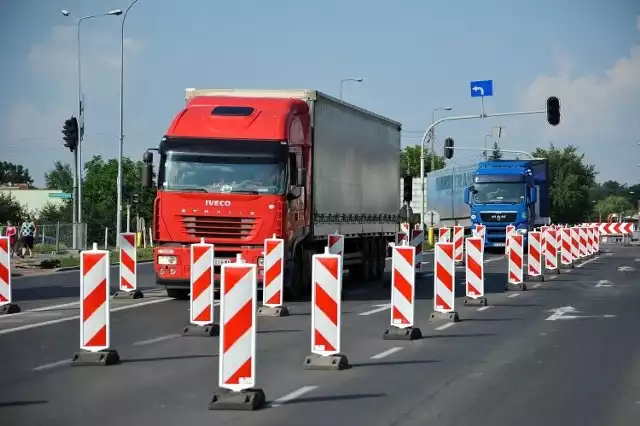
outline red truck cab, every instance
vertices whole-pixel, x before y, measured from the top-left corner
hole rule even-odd
[[[158,152],[157,194],[154,204],[153,228],[154,250],[154,267],[157,283],[166,288],[169,296],[182,299],[188,297],[190,272],[190,244],[203,240],[215,245],[214,269],[217,280],[221,263],[234,261],[239,253],[245,262],[258,264],[258,277],[262,279],[263,240],[273,236],[285,239],[287,246],[303,239],[310,222],[309,200],[310,192],[304,188],[309,181],[311,136],[309,107],[304,100],[296,99],[259,97],[195,96],[187,100],[185,108],[176,115],[157,149],[148,150],[144,155],[143,186],[151,187],[153,171],[153,150]]]

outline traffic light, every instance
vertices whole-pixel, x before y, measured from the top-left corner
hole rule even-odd
[[[558,98],[554,96],[552,96],[547,99],[546,110],[548,123],[553,126],[557,126],[560,122],[560,116],[561,118],[560,109],[560,102]]]
[[[139,194],[137,193],[132,193],[131,198],[131,203],[132,205],[136,205],[139,204]]]
[[[444,156],[446,159],[450,159],[453,157],[454,153],[454,140],[451,138],[446,138],[444,142]]]
[[[410,203],[412,200],[412,185],[413,177],[409,175],[405,175],[403,179],[403,202]]]
[[[64,136],[63,139],[65,142],[64,146],[70,149],[71,152],[73,152],[77,149],[79,138],[79,129],[77,118],[72,116],[70,119],[65,120],[62,132]]]

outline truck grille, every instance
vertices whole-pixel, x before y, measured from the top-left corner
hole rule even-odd
[[[256,219],[252,218],[228,217],[183,215],[181,218],[181,224],[185,232],[191,236],[197,238],[248,239],[254,231],[256,223]]]
[[[480,214],[481,218],[483,222],[515,222],[517,217],[517,213],[513,212],[486,212]]]

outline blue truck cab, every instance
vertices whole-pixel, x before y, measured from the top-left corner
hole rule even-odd
[[[527,243],[527,233],[534,228],[550,223],[549,210],[549,184],[547,159],[535,159],[533,160],[497,160],[480,162],[473,176],[473,183],[464,190],[464,202],[470,206],[470,216],[472,228],[476,225],[486,225],[485,242],[485,248],[496,248],[505,246],[506,229],[507,225],[514,225],[518,233],[524,235],[525,247]]]

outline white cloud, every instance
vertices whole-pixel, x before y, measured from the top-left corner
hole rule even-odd
[[[640,155],[636,140],[640,129],[640,53],[640,45],[635,45],[630,48],[628,56],[618,59],[602,75],[594,74],[574,75],[575,64],[570,57],[558,58],[558,71],[556,75],[542,75],[535,78],[521,98],[521,107],[525,109],[544,109],[545,98],[552,95],[559,97],[561,104],[561,124],[553,128],[547,125],[543,127],[538,126],[532,131],[538,146],[544,146],[551,141],[557,146],[578,145],[589,163],[594,164],[600,173],[599,179],[614,179],[636,183],[639,179],[638,159]]]
[[[63,121],[77,111],[77,55],[75,26],[55,26],[46,38],[32,46],[25,60],[24,67],[30,78],[30,93],[17,100],[5,116],[9,145],[6,151],[10,161],[18,162],[30,168],[37,182],[41,182],[42,174],[51,167],[53,160],[60,158],[69,158],[69,152],[62,147],[61,128]],[[98,111],[105,110],[117,117],[118,112],[120,64],[120,38],[111,34],[91,32],[88,27],[83,29],[81,42],[82,90],[84,94],[87,128],[86,137],[101,132],[94,123],[105,126],[104,114],[97,118]],[[136,76],[135,71],[139,55],[146,45],[140,40],[124,38],[126,84],[132,89]],[[102,153],[105,148],[93,137],[93,147],[88,140],[85,158],[94,153]],[[115,135],[117,126],[111,126],[108,133]]]

